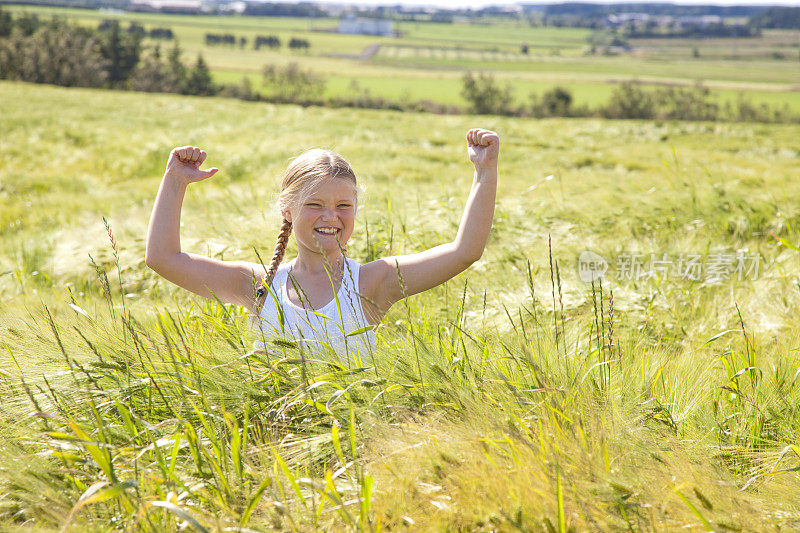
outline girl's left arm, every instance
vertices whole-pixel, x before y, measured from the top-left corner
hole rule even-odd
[[[485,248],[492,225],[495,203],[498,172],[497,167],[499,152],[499,136],[494,132],[482,129],[472,129],[466,134],[468,155],[475,168],[471,190],[454,240],[419,253],[379,259],[362,267],[361,293],[372,303],[368,313],[376,323],[392,305],[404,297],[423,292],[445,282],[466,269],[481,257]]]

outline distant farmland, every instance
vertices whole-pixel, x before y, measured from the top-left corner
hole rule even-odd
[[[196,16],[133,13],[113,14],[87,10],[22,6],[2,6],[9,11],[63,16],[80,23],[95,26],[108,17],[137,22],[146,27],[170,27],[184,51],[184,60],[193,61],[202,53],[217,81],[231,83],[246,77],[259,87],[263,66],[295,63],[326,77],[326,96],[349,95],[356,88],[378,97],[417,100],[427,99],[438,103],[462,105],[461,76],[467,71],[486,71],[513,87],[516,101],[526,102],[530,93],[541,93],[558,85],[572,90],[576,105],[595,106],[604,101],[620,81],[636,79],[646,84],[706,85],[719,101],[731,101],[744,97],[756,104],[785,105],[800,111],[800,30],[764,30],[762,37],[735,39],[630,39],[631,49],[604,56],[598,48],[591,54],[592,29],[532,27],[526,23],[502,21],[487,25],[404,22],[395,25],[399,38],[335,34],[337,19]],[[246,40],[246,46],[208,46],[204,41],[205,33],[229,33]],[[268,34],[278,37],[283,45],[277,49],[252,49],[255,36]],[[307,40],[311,46],[306,51],[290,51],[287,45],[292,37]],[[160,46],[167,48],[172,45],[164,40]],[[522,44],[527,45],[527,53],[522,52]]]

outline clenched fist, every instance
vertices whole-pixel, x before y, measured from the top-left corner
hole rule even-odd
[[[499,154],[499,138],[498,134],[492,131],[483,129],[471,129],[466,133],[468,155],[471,162],[475,165],[476,169],[481,168],[489,169],[496,168]]]
[[[187,146],[175,148],[171,151],[164,176],[169,176],[187,183],[201,181],[210,177],[217,173],[219,169],[215,167],[205,170],[200,170],[199,168],[207,157],[207,153],[198,147]]]

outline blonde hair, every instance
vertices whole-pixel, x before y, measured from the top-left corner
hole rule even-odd
[[[355,188],[357,197],[360,191],[355,174],[347,161],[341,156],[333,151],[321,149],[313,149],[305,152],[294,159],[287,168],[283,176],[279,196],[276,203],[278,210],[282,213],[297,205],[319,184],[327,179],[340,178],[350,180]],[[273,255],[264,278],[262,287],[257,290],[257,305],[260,310],[266,297],[266,289],[272,282],[279,266],[283,259],[290,235],[292,231],[292,223],[284,217],[281,225]]]

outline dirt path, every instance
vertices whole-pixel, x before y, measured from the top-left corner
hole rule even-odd
[[[362,51],[358,58],[364,60],[368,60],[372,58],[380,49],[381,45],[380,43],[373,43],[373,44],[366,46]]]
[[[358,54],[348,54],[336,53],[322,54],[323,56],[328,57],[332,57],[348,59],[353,59],[365,61],[369,61],[380,49],[381,45],[380,43],[374,43],[367,46]]]

